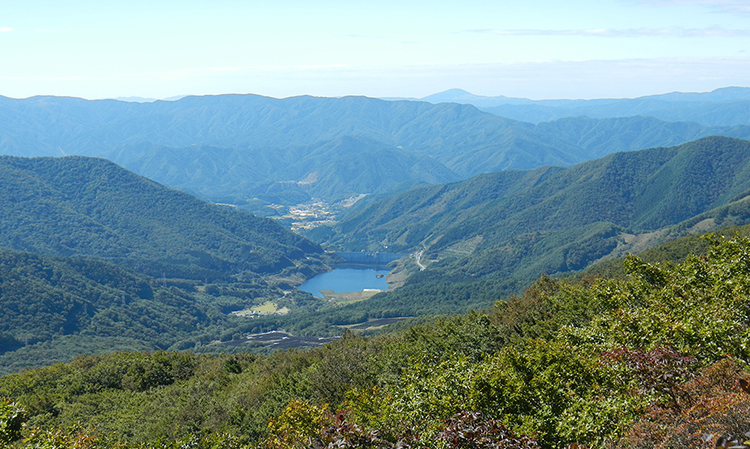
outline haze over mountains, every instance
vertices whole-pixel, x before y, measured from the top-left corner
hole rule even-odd
[[[712,123],[669,122],[650,117],[598,118],[575,117],[534,124],[500,117],[469,105],[407,101],[386,101],[363,97],[326,98],[304,97],[276,99],[252,95],[220,95],[141,103],[106,100],[93,101],[56,97],[34,97],[22,100],[0,98],[0,153],[23,156],[57,156],[71,154],[105,157],[144,176],[213,201],[242,204],[254,198],[282,204],[296,204],[314,197],[333,202],[362,194],[391,194],[420,185],[443,183],[507,169],[530,169],[550,165],[566,167],[617,152],[682,143],[711,135],[750,138],[750,124],[727,115],[712,114]],[[708,104],[730,111],[729,102],[746,112],[746,90],[734,89],[708,94],[686,94],[688,99],[705,97],[714,100],[658,101],[680,108],[685,119],[705,113]],[[648,114],[657,108],[618,108],[621,114]],[[569,107],[556,109],[562,116],[581,115],[583,110]]]
[[[554,120],[565,117],[585,116],[592,118],[607,118],[641,116],[650,116],[662,120],[675,122],[682,121],[694,122],[707,126],[723,126],[746,125],[750,123],[747,111],[750,106],[750,89],[741,87],[727,87],[704,93],[686,93],[678,92],[627,99],[563,100],[532,100],[500,96],[494,97],[478,96],[460,89],[453,89],[425,97],[420,100],[432,103],[450,103],[471,104],[482,110],[501,116],[534,123]]]

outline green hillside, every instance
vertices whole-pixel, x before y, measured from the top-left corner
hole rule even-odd
[[[300,269],[282,276],[276,275],[255,277],[242,282],[219,280],[207,283],[203,280],[153,278],[110,263],[78,258],[46,256],[0,248],[0,375],[56,362],[68,362],[78,355],[109,353],[120,350],[157,350],[161,349],[230,352],[242,345],[241,336],[279,328],[271,322],[284,317],[269,315],[266,319],[235,316],[229,312],[273,306],[286,310],[291,318],[304,311],[307,316],[325,304],[306,293],[294,290],[288,283],[297,283],[313,272]],[[297,342],[288,346],[316,346],[328,340],[316,339]],[[256,345],[255,350],[261,352],[268,350],[272,343]]]
[[[172,190],[130,172],[106,160],[85,157],[39,158],[0,157],[0,355],[0,373],[48,363],[68,361],[82,353],[98,353],[122,350],[188,349],[216,343],[215,351],[226,349],[222,344],[247,332],[263,330],[263,324],[228,315],[234,311],[266,306],[287,311],[321,306],[314,298],[291,287],[317,272],[327,270],[331,260],[317,244],[290,232],[273,221],[231,208],[210,204],[184,193]]]
[[[147,348],[166,348],[198,330],[223,321],[217,309],[212,311],[181,290],[163,286],[152,279],[111,264],[81,259],[58,258],[0,249],[0,330],[7,339],[0,352],[7,352],[65,335],[75,335],[83,341],[86,337],[111,338],[115,344],[109,351],[122,347],[122,341],[129,341],[131,348],[140,348],[147,341]]]
[[[12,157],[0,157],[0,246],[43,254],[82,257],[115,263],[155,277],[206,279],[227,278],[231,275],[255,276],[259,273],[278,273],[285,269],[295,269],[296,265],[315,263],[307,257],[317,257],[323,254],[319,246],[288,231],[272,221],[230,208],[212,205],[180,192],[174,191],[127,171],[108,161],[81,157],[28,159]]]
[[[377,250],[386,245],[395,251],[414,250],[426,246],[428,251],[435,252],[472,239],[481,240],[476,249],[497,245],[500,241],[524,234],[550,232],[603,222],[637,231],[653,230],[682,221],[740,198],[750,190],[750,142],[736,139],[713,137],[674,147],[615,154],[567,169],[544,168],[526,172],[505,172],[483,175],[462,182],[413,190],[377,203],[334,228],[335,235],[328,242],[352,250]]]

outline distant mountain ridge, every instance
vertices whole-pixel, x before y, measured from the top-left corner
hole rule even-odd
[[[586,100],[564,99],[530,100],[526,98],[501,96],[486,96],[476,95],[462,89],[455,88],[417,99],[408,99],[413,100],[426,101],[431,103],[452,102],[472,104],[478,107],[498,106],[505,104],[532,104],[541,102],[552,105],[558,105],[573,104],[581,102],[588,102],[604,104],[636,100],[643,101],[656,100],[668,102],[715,102],[738,101],[750,101],[750,87],[729,87],[719,88],[709,92],[674,92],[662,94],[649,95],[635,98],[606,98]]]
[[[219,95],[145,103],[53,97],[34,97],[22,100],[0,97],[0,153],[25,157],[75,155],[104,157],[150,178],[220,203],[259,197],[265,201],[295,204],[316,196],[332,202],[358,194],[388,194],[416,186],[468,178],[477,174],[510,169],[531,169],[547,165],[570,166],[614,152],[677,144],[711,135],[750,138],[750,126],[705,126],[693,123],[673,123],[642,117],[607,119],[566,118],[555,122],[534,124],[504,118],[478,110],[470,105],[408,101],[386,101],[363,97],[326,98],[300,97],[277,99],[252,95]],[[303,186],[300,181],[318,179]]]
[[[662,120],[676,122],[695,122],[705,126],[733,126],[750,124],[750,87],[727,87],[704,93],[689,93],[675,92],[629,99],[555,100],[533,100],[500,96],[491,97],[474,95],[461,89],[453,89],[419,99],[432,103],[452,103],[471,104],[483,110],[500,116],[533,123],[545,122],[567,117],[614,118],[618,117],[649,116]]]

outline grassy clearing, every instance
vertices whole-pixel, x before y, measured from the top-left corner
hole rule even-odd
[[[366,300],[381,292],[380,290],[365,290],[357,292],[346,292],[336,293],[332,290],[322,290],[320,291],[326,300],[341,304],[348,304]]]
[[[267,301],[260,306],[256,306],[250,309],[252,312],[269,314],[276,313],[278,309],[277,304],[273,301]]]

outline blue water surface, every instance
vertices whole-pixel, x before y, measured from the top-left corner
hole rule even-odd
[[[374,289],[387,290],[388,286],[386,282],[385,275],[389,274],[389,269],[382,267],[369,267],[339,266],[332,271],[320,274],[308,280],[298,288],[310,293],[317,297],[323,297],[319,290],[332,290],[336,293],[351,292],[357,292],[366,289]],[[379,279],[375,276],[382,273],[383,277]]]

